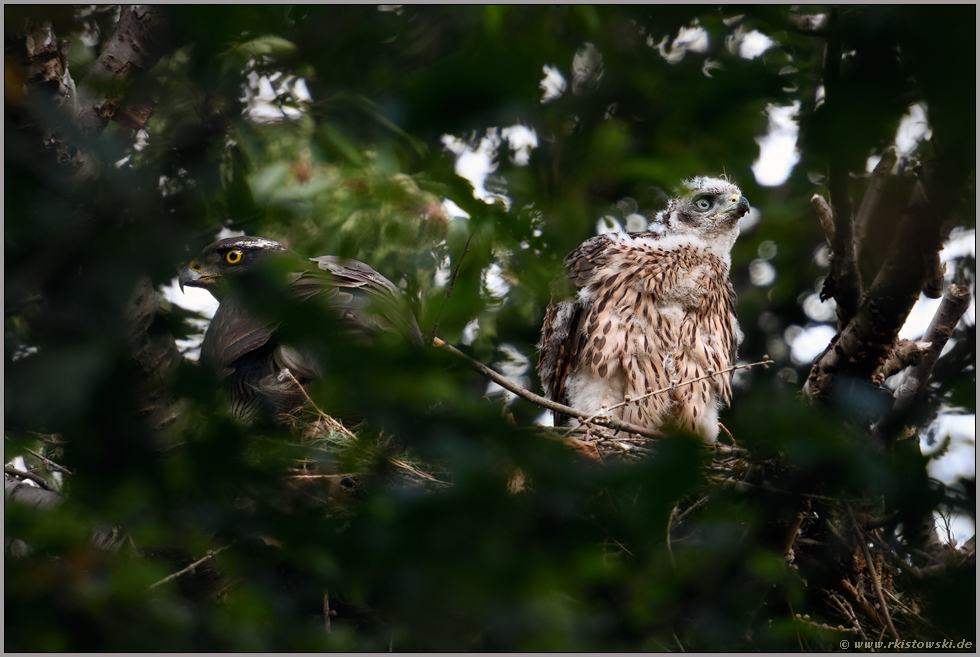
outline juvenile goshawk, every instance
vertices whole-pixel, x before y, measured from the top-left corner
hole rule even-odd
[[[713,373],[718,375],[639,400],[608,412],[612,417],[651,429],[676,428],[698,435],[709,444],[717,439],[719,406],[731,400],[731,372],[720,373],[735,364],[737,348],[742,338],[735,313],[736,297],[729,277],[730,252],[739,233],[738,220],[749,211],[749,204],[737,186],[723,179],[699,178],[684,182],[689,192],[670,201],[652,232],[608,233],[587,240],[566,258],[565,264],[576,295],[570,299],[551,302],[546,313],[540,347],[539,372],[547,397],[590,414],[645,394]],[[556,425],[565,418],[556,416]]]

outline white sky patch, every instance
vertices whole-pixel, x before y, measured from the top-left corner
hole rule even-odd
[[[485,134],[474,148],[472,138],[468,141],[449,134],[442,135],[442,142],[445,148],[456,155],[455,170],[458,175],[470,181],[474,189],[474,197],[488,203],[492,203],[498,200],[502,201],[509,211],[512,199],[503,194],[492,192],[486,189],[487,178],[499,168],[497,160],[500,148],[505,142],[513,152],[512,162],[518,166],[526,166],[529,161],[531,149],[538,147],[538,139],[535,131],[523,125],[517,124],[500,129],[493,127],[487,128]]]
[[[453,201],[447,198],[442,201],[441,207],[444,214],[450,218],[458,218],[469,219],[470,215]]]
[[[818,293],[812,293],[807,296],[802,305],[805,314],[812,320],[816,322],[832,322],[836,317],[836,301],[832,298],[822,302]]]
[[[756,30],[744,34],[739,44],[739,56],[745,59],[750,60],[762,55],[765,51],[774,46],[776,42],[768,36]]]
[[[461,338],[462,344],[467,346],[472,345],[479,335],[480,327],[479,319],[473,319],[465,325]]]
[[[501,343],[498,348],[503,353],[504,359],[494,363],[493,368],[501,373],[504,377],[522,387],[527,387],[528,381],[526,374],[530,366],[530,360],[513,345],[506,343]],[[487,386],[485,395],[489,396],[503,392],[507,403],[516,398],[515,394],[502,388],[499,384],[491,381]]]
[[[975,257],[976,247],[976,229],[966,229],[959,227],[953,230],[940,253],[940,261],[947,264],[946,280],[951,281],[955,273],[955,267],[951,264],[955,259],[965,257]],[[919,298],[911,310],[907,319],[899,333],[899,337],[903,339],[917,339],[924,335],[941,302],[941,299],[930,299],[920,293]],[[976,321],[976,305],[975,298],[971,297],[970,304],[961,320],[974,325]]]
[[[558,98],[564,93],[567,87],[567,83],[557,67],[544,64],[543,69],[545,76],[542,80],[539,85],[543,91],[542,104],[549,102]]]
[[[623,226],[616,217],[610,215],[606,215],[599,218],[596,223],[596,234],[599,235],[616,232],[624,232]]]
[[[976,414],[940,413],[925,431],[920,432],[920,446],[923,454],[928,456],[935,453],[948,444],[946,452],[927,463],[928,475],[951,486],[961,479],[976,479]],[[970,517],[955,515],[950,519],[951,531],[956,541],[961,545],[975,534],[975,525]],[[945,541],[945,521],[937,515],[937,528],[940,538]]]
[[[628,232],[638,232],[647,230],[649,223],[646,217],[638,213],[631,213],[625,217],[625,230]]]
[[[285,75],[281,71],[266,75],[261,75],[253,70],[247,73],[245,82],[241,88],[241,98],[246,105],[245,113],[249,119],[258,124],[274,124],[286,119],[298,119],[304,113],[306,104],[312,102],[312,98],[307,87],[304,79]],[[246,68],[254,66],[254,60],[247,63]]]
[[[508,143],[513,152],[512,161],[516,166],[526,166],[529,162],[530,156],[533,149],[538,147],[538,140],[536,131],[518,123],[517,125],[506,127],[502,129],[500,134]]]
[[[540,415],[535,419],[534,424],[538,426],[553,427],[554,425],[554,417],[552,411],[546,410]]]
[[[827,346],[836,333],[836,328],[826,324],[819,324],[795,332],[786,331],[783,337],[791,337],[786,341],[790,346],[790,354],[793,361],[796,365],[805,365],[811,363],[815,357],[821,353]]]
[[[494,299],[501,299],[505,297],[510,290],[510,286],[506,281],[502,275],[503,271],[499,264],[493,263],[482,272],[481,277],[481,286],[484,292]]]
[[[799,130],[799,125],[796,117],[801,106],[799,101],[794,101],[792,105],[784,106],[769,104],[766,110],[769,121],[769,130],[765,136],[755,139],[760,147],[759,158],[751,165],[757,184],[764,186],[777,186],[783,184],[789,177],[793,168],[800,160],[800,153],[796,147]]]
[[[458,175],[470,181],[474,189],[474,197],[492,204],[498,196],[485,189],[486,178],[498,169],[498,165],[495,161],[498,149],[502,141],[495,128],[487,128],[486,136],[482,137],[475,148],[465,141],[448,134],[442,136],[443,145],[456,155],[455,170]]]
[[[210,293],[200,288],[186,287],[182,293],[176,277],[170,283],[161,288],[163,295],[170,303],[200,314],[207,319],[189,319],[188,323],[198,332],[190,335],[185,339],[176,340],[177,347],[184,357],[190,360],[198,360],[202,341],[205,332],[218,307],[219,303]]]
[[[602,54],[592,42],[587,42],[574,54],[572,65],[573,78],[572,83],[572,90],[574,94],[579,95],[597,87],[604,73],[604,62]]]
[[[757,208],[751,205],[749,212],[740,219],[738,224],[740,232],[745,232],[752,229],[758,225],[762,217],[761,211]]]
[[[680,62],[688,52],[703,53],[707,51],[709,43],[708,34],[695,19],[691,26],[681,27],[668,48],[667,44],[670,40],[670,36],[665,36],[660,43],[655,43],[651,35],[647,38],[647,44],[657,49],[662,57],[670,63],[675,64]]]
[[[910,106],[909,113],[901,119],[896,135],[895,143],[896,153],[900,159],[907,157],[915,150],[920,142],[931,138],[932,132],[928,122],[924,105],[916,102]]]
[[[973,519],[967,515],[959,514],[949,514],[950,531],[958,546],[963,546],[969,539],[975,535],[976,529]],[[940,515],[934,514],[938,536],[944,544],[947,540],[946,529],[946,522]]]
[[[447,254],[434,273],[434,285],[437,287],[445,287],[448,283],[451,277],[451,259]]]
[[[766,260],[760,258],[752,261],[749,266],[749,275],[751,283],[758,287],[763,287],[768,286],[775,282],[777,273],[773,265]]]

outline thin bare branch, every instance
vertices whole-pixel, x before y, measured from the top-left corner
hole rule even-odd
[[[874,585],[881,608],[889,629],[896,640],[901,640],[899,635],[893,623],[884,595],[881,583],[874,565],[874,562],[868,546],[868,542],[863,532],[857,522],[852,510],[848,507],[848,511],[855,533],[856,540],[860,543],[865,559],[865,563]]]
[[[341,423],[320,409],[308,394],[303,386],[299,382],[288,368],[284,368],[280,373],[280,377],[286,375],[297,387],[300,390],[307,401],[315,410],[323,421],[332,429],[356,441],[357,437]]]
[[[648,398],[674,390],[681,387],[718,376],[741,369],[749,370],[756,365],[760,365],[766,368],[775,361],[768,359],[768,356],[764,356],[764,360],[755,363],[732,366],[718,372],[714,372],[709,369],[709,374],[699,377],[681,382],[675,383],[669,386],[653,391],[648,392],[635,398],[627,397],[624,401],[611,406],[602,408],[596,413],[583,420],[581,424],[588,424],[600,417],[604,417],[609,412],[644,400]],[[565,435],[570,435],[570,431]]]
[[[168,576],[157,582],[149,586],[150,590],[154,589],[163,584],[189,573],[193,572],[197,567],[234,545],[234,541],[227,545],[215,550],[209,550],[205,556],[181,570]]]
[[[890,413],[875,428],[875,435],[888,438],[904,424],[926,391],[928,381],[936,362],[962,316],[969,307],[971,295],[968,289],[951,284],[928,328],[920,344],[930,344],[919,362],[908,368],[895,396],[895,403]]]
[[[811,199],[811,203],[817,213],[819,219],[825,235],[828,245],[833,245],[835,241],[835,227],[832,209],[826,200],[820,194],[815,194]]]
[[[467,355],[439,338],[435,337],[432,345],[444,349],[465,360],[474,369],[507,390],[540,407],[567,415],[582,420],[589,418],[589,414],[580,411],[537,395],[516,384],[485,365]],[[663,433],[607,417],[601,416],[593,419],[595,423],[614,429],[652,438],[658,438],[663,437]]]
[[[42,455],[26,447],[21,447],[23,449],[42,461],[49,470],[60,472],[71,475],[72,473],[66,468],[54,462]],[[10,437],[5,436],[5,440],[11,441]]]

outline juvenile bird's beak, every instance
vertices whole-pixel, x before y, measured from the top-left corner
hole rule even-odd
[[[726,211],[733,213],[739,219],[750,211],[750,205],[747,199],[743,195],[738,195],[736,199],[733,195],[732,203]]]
[[[739,219],[749,212],[750,208],[750,205],[748,201],[744,196],[737,194],[733,194],[730,200],[730,204],[715,216],[728,215],[734,220]]]

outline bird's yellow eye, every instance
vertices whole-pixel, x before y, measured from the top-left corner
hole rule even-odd
[[[242,252],[239,250],[230,250],[226,255],[226,261],[230,264],[237,264],[242,258]]]

